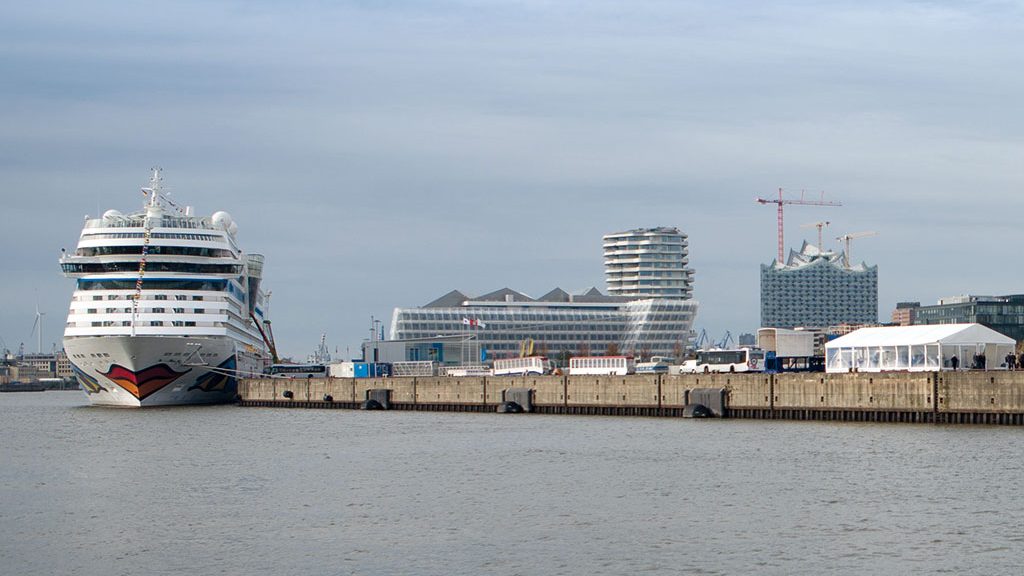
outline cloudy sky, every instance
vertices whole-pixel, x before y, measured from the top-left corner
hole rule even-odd
[[[944,295],[1023,293],[1024,153],[1024,15],[1018,4],[997,2],[687,2],[683,1],[193,2],[39,2],[0,6],[0,243],[3,247],[0,334],[8,348],[36,346],[30,335],[37,302],[44,317],[44,349],[59,338],[73,286],[56,265],[60,247],[74,247],[84,214],[138,208],[151,166],[160,165],[175,199],[207,214],[224,208],[238,220],[244,249],[265,253],[275,330],[284,352],[303,358],[324,333],[342,355],[369,334],[370,316],[390,319],[392,307],[421,305],[454,288],[476,295],[508,285],[537,297],[556,285],[571,290],[603,285],[600,239],[605,232],[659,225],[677,226],[689,234],[700,309],[696,325],[714,335],[756,330],[759,317],[759,266],[776,255],[775,210],[753,202],[782,188],[840,200],[842,208],[793,207],[787,211],[787,248],[816,235],[799,225],[829,219],[828,237],[871,229],[880,235],[854,242],[853,259],[879,265],[880,317],[901,300],[933,301]]]

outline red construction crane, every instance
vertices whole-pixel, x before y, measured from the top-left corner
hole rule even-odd
[[[806,200],[801,192],[801,199],[783,199],[783,189],[779,187],[779,199],[771,199],[757,198],[756,201],[761,204],[776,204],[778,215],[778,262],[781,264],[784,260],[784,229],[783,206],[787,204],[798,205],[833,206],[841,206],[841,202],[824,200],[824,192],[822,192],[819,200]]]

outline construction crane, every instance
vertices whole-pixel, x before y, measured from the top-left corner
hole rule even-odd
[[[869,237],[877,235],[877,231],[865,231],[863,232],[850,233],[837,237],[837,240],[843,241],[845,245],[844,254],[844,263],[846,268],[849,268],[851,264],[851,260],[850,255],[851,245],[850,241],[853,239]]]
[[[823,252],[823,228],[824,228],[830,225],[830,221],[821,221],[813,223],[801,225],[801,228],[817,228],[818,240],[818,247],[819,253]]]
[[[802,192],[800,199],[787,199],[783,198],[783,189],[779,187],[779,199],[773,199],[757,198],[756,201],[761,204],[777,204],[778,234],[778,261],[781,265],[784,259],[784,224],[783,207],[788,204],[795,205],[836,206],[843,205],[837,201],[825,201],[823,191],[819,200],[811,200],[805,199]]]

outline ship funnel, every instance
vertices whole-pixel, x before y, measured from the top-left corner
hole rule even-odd
[[[262,274],[265,257],[261,254],[247,254],[248,281],[248,301],[250,314],[254,313],[257,300],[258,300],[259,290],[262,278]]]
[[[247,261],[250,278],[261,279],[265,257],[261,254],[247,254]]]

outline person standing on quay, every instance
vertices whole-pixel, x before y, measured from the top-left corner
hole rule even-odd
[[[1007,369],[1012,371],[1016,369],[1016,358],[1014,354],[1010,351],[1005,358],[1006,365]]]
[[[950,362],[953,371],[957,370],[959,365],[959,361],[958,357],[955,355],[951,357]]]

